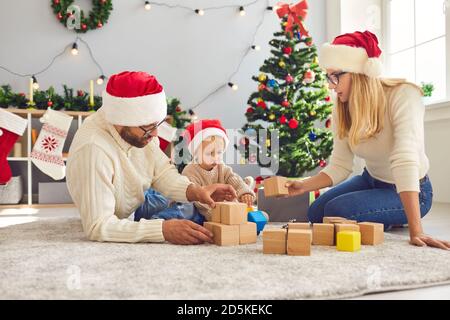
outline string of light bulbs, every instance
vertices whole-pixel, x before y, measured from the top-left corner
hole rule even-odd
[[[33,83],[33,87],[35,90],[39,89],[39,83],[36,76],[45,72],[52,67],[55,62],[60,56],[64,55],[69,47],[72,55],[78,55],[79,51],[78,42],[83,43],[86,47],[92,61],[94,62],[98,69],[100,74],[96,81],[98,85],[102,85],[107,78],[101,66],[95,58],[89,44],[79,36],[77,36],[74,41],[69,44],[59,53],[53,57],[48,65],[39,71],[32,73],[21,73],[15,72],[5,67],[0,65],[0,69],[1,69],[15,76],[31,78]],[[252,37],[251,44],[243,54],[238,65],[225,83],[219,86],[203,98],[197,103],[191,107],[188,111],[191,116],[195,116],[193,110],[200,106],[205,101],[221,89],[227,86],[231,88],[234,91],[238,90],[238,85],[231,80],[238,73],[243,62],[247,56],[252,51],[258,51],[262,48],[254,43],[257,34],[264,22],[266,14],[263,14]],[[190,11],[200,16],[204,16],[207,11],[234,8],[241,17],[245,17],[246,13],[245,9],[257,4],[260,0],[255,0],[243,5],[227,5],[203,8],[198,8],[194,9],[183,5],[173,5],[150,1],[144,1],[144,9],[148,11],[155,7],[163,7],[171,9],[180,9]],[[265,0],[267,11],[276,11],[276,6],[269,6],[269,0]]]

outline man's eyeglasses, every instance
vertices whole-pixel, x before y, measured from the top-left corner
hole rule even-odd
[[[164,119],[157,124],[153,126],[149,129],[147,130],[140,126],[139,128],[144,131],[143,138],[145,139],[149,138],[153,131],[157,129],[160,125],[166,121],[166,119]]]
[[[340,73],[335,73],[329,74],[331,75],[326,74],[327,81],[332,84],[336,86],[339,84],[340,76],[341,76],[347,73],[348,72],[338,72]]]

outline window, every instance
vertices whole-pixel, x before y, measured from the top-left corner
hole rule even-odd
[[[419,85],[423,82],[434,84],[434,90],[430,103],[444,100],[450,100],[450,30],[450,0],[385,0],[386,44],[386,52],[385,56],[388,76],[405,78]]]

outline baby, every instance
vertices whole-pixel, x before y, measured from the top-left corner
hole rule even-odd
[[[230,184],[236,191],[239,202],[246,203],[250,208],[253,204],[255,199],[255,194],[249,185],[227,165],[223,164],[223,155],[229,142],[226,132],[219,120],[201,120],[189,125],[183,135],[184,139],[188,144],[188,148],[194,160],[184,168],[182,174],[186,176],[193,182],[203,186],[219,183]],[[211,207],[197,202],[193,204],[203,216],[209,221],[211,218]]]

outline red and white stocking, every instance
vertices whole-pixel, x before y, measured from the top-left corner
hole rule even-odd
[[[7,160],[8,155],[12,149],[19,136],[22,136],[27,126],[27,120],[16,115],[3,109],[0,109],[0,184],[4,184],[8,183],[12,176],[10,167]]]
[[[31,154],[31,160],[41,171],[56,180],[60,180],[64,178],[66,168],[62,156],[62,151],[73,117],[52,109],[48,109],[44,115],[40,120],[44,124],[40,132]]]

